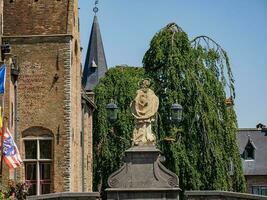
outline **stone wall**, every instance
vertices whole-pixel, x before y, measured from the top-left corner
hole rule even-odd
[[[59,193],[51,194],[36,196],[31,196],[26,199],[29,200],[39,200],[43,199],[56,200],[90,200],[96,200],[100,199],[99,193],[93,192],[95,193],[91,192],[93,193]]]
[[[249,194],[243,193],[230,192],[222,191],[186,191],[185,194],[187,200],[267,200],[267,196],[262,196]]]
[[[156,188],[112,188],[106,189],[107,195],[107,200],[180,200],[179,196],[180,190],[179,188],[158,188],[154,187]]]

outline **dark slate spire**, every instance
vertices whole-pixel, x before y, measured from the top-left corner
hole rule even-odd
[[[104,76],[106,71],[107,71],[107,65],[104,50],[103,44],[102,40],[99,26],[97,17],[95,14],[94,18],[89,42],[87,52],[84,68],[83,74],[83,78],[82,83],[86,91],[92,91],[92,90],[97,83],[98,83],[100,78]]]

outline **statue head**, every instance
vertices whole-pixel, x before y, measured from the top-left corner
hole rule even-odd
[[[148,78],[144,79],[143,79],[141,84],[140,84],[142,89],[146,89],[150,87],[151,83],[151,80]]]

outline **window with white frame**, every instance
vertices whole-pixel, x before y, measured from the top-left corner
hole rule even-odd
[[[46,194],[51,192],[52,175],[52,160],[53,156],[52,151],[53,146],[52,143],[53,141],[51,136],[42,136],[27,136],[23,138],[25,154],[24,162],[25,170],[25,181],[31,185],[30,190],[30,195],[35,195]]]
[[[267,186],[252,186],[252,194],[264,195],[267,196]]]

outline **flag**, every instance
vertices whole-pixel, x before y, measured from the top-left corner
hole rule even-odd
[[[7,127],[6,130],[4,134],[3,141],[3,158],[5,162],[11,170],[12,169],[20,166],[23,162],[20,155],[16,144],[15,143],[14,139],[13,139],[12,135],[8,129]]]
[[[5,64],[1,66],[0,71],[0,94],[4,93],[5,91],[5,86],[6,72],[6,64]]]
[[[2,132],[3,121],[2,123],[2,107],[0,105],[0,136]]]

